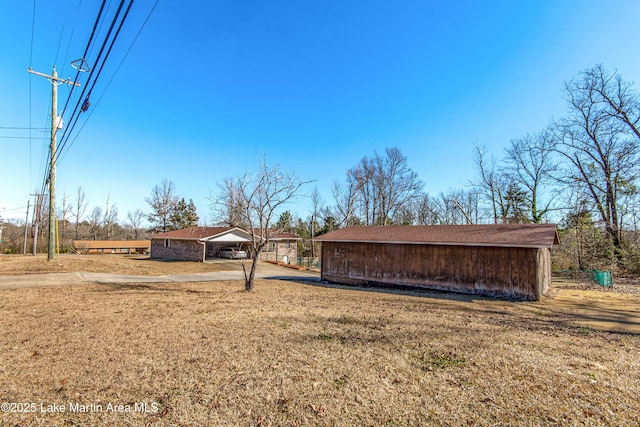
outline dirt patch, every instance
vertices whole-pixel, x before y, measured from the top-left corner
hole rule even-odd
[[[132,284],[4,290],[0,294],[0,400],[14,404],[0,414],[1,425],[327,425],[451,426],[466,425],[638,425],[640,380],[639,298],[634,295],[594,289],[557,286],[540,302],[512,302],[436,292],[423,292],[414,295],[382,291],[341,289],[274,280],[257,280],[255,293],[245,293],[241,282]],[[90,257],[95,266],[112,260]],[[130,260],[113,258],[123,269]]]
[[[555,279],[552,287],[542,302],[545,307],[556,316],[568,315],[581,325],[599,330],[629,333],[640,335],[640,282],[636,279],[616,279],[612,287],[604,287],[592,281],[586,282],[581,282],[559,279]]]

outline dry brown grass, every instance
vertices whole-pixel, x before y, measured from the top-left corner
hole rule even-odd
[[[640,339],[637,312],[640,300],[634,295],[617,295],[613,302],[628,308],[620,312],[605,303],[612,293],[603,293],[602,305],[589,306],[589,291],[556,289],[550,297],[539,303],[518,303],[447,294],[424,292],[420,296],[329,288],[289,282],[259,280],[253,293],[242,292],[242,283],[232,282],[138,285],[111,285],[10,290],[0,292],[0,401],[37,403],[37,414],[0,413],[0,425],[327,425],[413,426],[418,425],[612,425],[637,426],[640,415]],[[134,406],[134,402],[158,403],[158,413],[106,413],[108,403]],[[69,404],[102,405],[103,412],[68,413]],[[65,404],[68,412],[51,414],[40,412],[40,405]],[[589,323],[599,316],[617,319],[617,326]],[[625,334],[596,329],[597,324],[608,330],[631,327]]]
[[[57,256],[53,261],[46,261],[46,255],[31,256],[15,255],[0,255],[0,274],[5,275],[37,274],[48,273],[81,272],[109,273],[139,275],[157,275],[195,273],[203,273],[228,269],[228,263],[223,262],[211,263],[183,262],[155,260],[151,259],[147,256],[137,255],[128,256],[116,255],[65,255]]]

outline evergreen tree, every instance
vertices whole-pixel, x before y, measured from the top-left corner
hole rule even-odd
[[[283,212],[280,216],[278,221],[276,224],[276,228],[284,232],[291,232],[293,228],[292,224],[293,220],[292,213],[288,210]]]
[[[198,225],[199,220],[199,216],[198,216],[196,207],[192,199],[190,199],[186,210],[185,223],[186,227],[190,227]]]
[[[173,229],[182,229],[192,227],[197,225],[199,220],[195,205],[192,199],[187,203],[183,197],[176,204],[170,216],[170,221]]]

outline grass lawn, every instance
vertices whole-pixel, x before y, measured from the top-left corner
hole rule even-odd
[[[340,289],[273,280],[259,280],[253,293],[244,292],[242,282],[135,285],[96,285],[0,291],[0,402],[15,402],[9,412],[0,412],[0,425],[270,425],[347,426],[486,425],[601,425],[638,426],[640,417],[640,300],[639,296],[577,289],[557,289],[541,302],[512,302],[433,292],[416,295]]]

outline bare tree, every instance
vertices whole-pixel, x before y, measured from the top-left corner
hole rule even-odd
[[[225,178],[222,184],[219,185],[220,194],[225,194],[224,205],[219,205],[218,195],[211,193],[209,198],[216,206],[215,215],[219,223],[223,224],[230,227],[245,227],[248,225],[243,222],[243,211],[244,213],[243,199],[235,179],[231,178]]]
[[[347,171],[347,181],[349,189],[355,189],[355,194],[354,207],[360,211],[360,217],[364,219],[364,225],[372,225],[377,212],[376,211],[377,206],[374,200],[375,189],[374,188],[374,166],[370,163],[370,159],[365,156],[359,164]]]
[[[103,222],[104,234],[107,241],[112,237],[112,227],[117,224],[118,216],[118,210],[115,204],[110,207],[110,192],[107,197],[106,205],[103,218]]]
[[[417,209],[416,209],[418,202],[414,200],[414,202],[404,205],[397,209],[392,220],[394,224],[403,225],[413,225],[417,223]]]
[[[399,209],[405,205],[419,198],[423,187],[423,183],[418,176],[408,165],[407,159],[398,148],[386,148],[384,157],[375,152],[373,157],[364,157],[358,165],[348,170],[347,175],[348,188],[355,189],[357,208],[366,225],[389,225]]]
[[[73,215],[75,219],[75,239],[78,240],[79,238],[79,226],[86,211],[88,203],[84,190],[79,186],[77,190],[76,202]]]
[[[433,199],[434,211],[436,213],[437,223],[440,224],[460,224],[460,212],[458,208],[453,201],[453,199],[443,192],[441,192],[438,197]]]
[[[619,249],[622,241],[620,208],[620,198],[623,194],[635,191],[638,174],[639,139],[634,129],[634,124],[638,120],[627,119],[630,113],[624,113],[605,99],[616,99],[619,95],[608,91],[625,89],[626,96],[620,106],[638,104],[637,96],[630,90],[630,86],[618,76],[613,79],[598,65],[593,69],[585,71],[578,80],[573,80],[565,84],[565,90],[569,111],[566,117],[556,122],[558,136],[561,140],[559,151],[569,161],[571,168],[568,181],[584,184],[594,206],[614,246]],[[617,83],[611,86],[612,81]]]
[[[471,184],[477,188],[479,192],[490,204],[493,222],[497,224],[502,219],[505,208],[505,202],[504,198],[506,189],[504,176],[497,170],[495,159],[487,160],[487,147],[476,145],[474,149],[474,162],[479,175],[478,180]]]
[[[298,196],[298,192],[302,186],[311,181],[302,181],[294,174],[281,171],[277,164],[269,166],[264,155],[260,160],[258,171],[253,173],[247,172],[235,179],[226,179],[220,187],[220,191],[217,195],[213,196],[211,200],[222,221],[228,218],[229,206],[239,207],[238,212],[241,226],[250,236],[250,242],[252,262],[249,273],[243,263],[245,279],[245,291],[252,291],[254,287],[254,279],[260,253],[270,240],[271,229],[276,220],[276,216],[284,206]]]
[[[146,215],[139,208],[133,211],[129,211],[127,215],[128,223],[129,227],[130,227],[134,234],[134,239],[138,240]]]
[[[451,189],[447,193],[441,192],[437,198],[429,200],[425,208],[429,214],[429,220],[428,224],[473,224],[479,222],[479,199],[476,191],[466,191],[461,189],[455,190]]]
[[[335,205],[330,208],[331,214],[336,220],[338,227],[353,225],[354,220],[357,196],[357,184],[355,180],[350,180],[348,176],[346,186],[342,186],[336,180],[333,185],[332,194],[335,204]]]
[[[622,76],[615,71],[610,74],[601,63],[582,73],[582,80],[581,89],[589,91],[593,97],[593,100],[598,103],[603,103],[607,105],[606,111],[609,116],[623,123],[628,129],[633,134],[640,140],[640,98],[630,82],[623,80]]]
[[[457,208],[462,216],[461,223],[470,224],[476,224],[480,222],[479,195],[474,189],[469,191],[462,189],[450,191],[449,196],[452,202]]]
[[[315,242],[312,240],[315,238],[317,230],[316,231],[316,226],[320,213],[323,208],[323,201],[320,195],[317,187],[315,187],[311,194],[311,208],[312,210],[309,223],[310,223],[311,250],[311,256],[315,258]]]
[[[62,219],[61,224],[61,241],[65,242],[66,232],[66,226],[69,221],[69,217],[72,216],[72,212],[73,208],[69,202],[69,197],[65,190],[63,194],[62,203],[62,208],[59,215]]]
[[[547,185],[551,183],[554,175],[558,169],[558,164],[554,157],[557,152],[554,137],[550,129],[546,129],[532,135],[528,134],[521,138],[513,139],[505,151],[506,157],[507,172],[516,185],[526,190],[524,198],[529,210],[529,220],[534,223],[541,223],[544,216],[549,210],[553,199],[548,193],[545,199],[543,192]]]
[[[160,186],[156,185],[152,190],[151,197],[144,199],[151,207],[152,211],[148,216],[149,221],[164,232],[169,231],[171,222],[170,218],[178,200],[178,198],[175,192],[175,187],[173,182],[164,178]]]
[[[93,240],[99,240],[102,236],[103,214],[102,208],[98,207],[94,207],[89,216],[88,221],[89,227],[89,231],[91,235]]]

